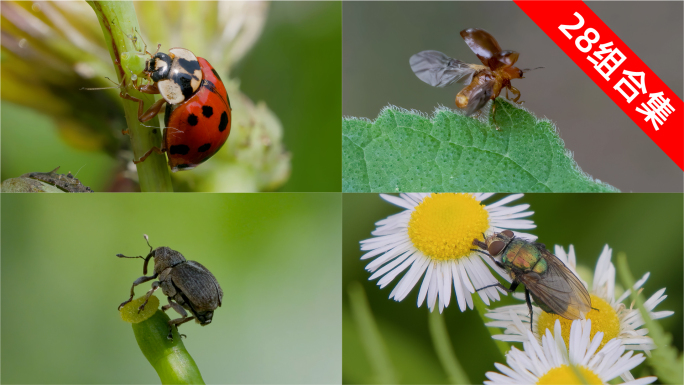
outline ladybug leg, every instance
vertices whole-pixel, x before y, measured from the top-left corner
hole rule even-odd
[[[138,120],[141,122],[145,122],[150,120],[158,114],[166,101],[165,99],[160,99],[155,102],[146,112],[144,109],[144,102],[142,99],[136,98],[122,91],[120,94],[120,97],[138,103]],[[159,91],[156,85],[145,85],[135,88],[142,93],[151,94],[158,94]]]
[[[145,122],[150,120],[158,114],[166,101],[164,98],[157,100],[147,111],[142,114],[140,114],[140,106],[139,109],[139,113],[138,118],[140,122]]]
[[[137,160],[133,160],[134,164],[138,164],[146,160],[146,158],[154,152],[158,153],[159,154],[164,154],[164,150],[160,149],[156,147],[153,147],[145,153],[142,157]]]

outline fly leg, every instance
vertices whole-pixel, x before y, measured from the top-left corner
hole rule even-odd
[[[511,293],[515,291],[519,284],[519,282],[515,281],[511,284],[510,288],[507,288],[500,283],[498,282],[495,284],[487,285],[478,289],[476,289],[476,291],[480,291],[487,288],[493,287],[497,287],[501,288],[507,292]]]
[[[494,263],[499,267],[505,270],[506,269],[504,265],[500,262],[495,259],[494,258],[494,257],[487,252],[480,249],[471,249],[471,251],[473,251],[478,252],[487,256],[491,258]],[[486,249],[486,244],[476,239],[473,241],[473,245],[475,245],[483,249]],[[484,233],[483,236],[484,238]]]
[[[533,328],[532,330],[533,324],[533,310],[530,297],[529,291],[526,287],[525,290],[525,294],[526,302],[528,306],[530,317],[530,328],[531,332],[533,332]]]

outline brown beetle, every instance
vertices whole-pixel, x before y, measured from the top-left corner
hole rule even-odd
[[[520,91],[511,85],[511,79],[521,78],[528,69],[522,70],[514,66],[520,53],[514,51],[502,50],[493,36],[483,29],[470,28],[460,32],[462,37],[470,48],[479,58],[483,65],[469,64],[450,57],[438,51],[430,50],[417,53],[410,58],[410,64],[413,71],[419,79],[432,86],[443,87],[456,83],[460,83],[468,85],[457,94],[455,102],[458,108],[465,109],[465,114],[469,116],[480,110],[490,99],[494,100],[505,87],[507,99],[509,89],[515,97],[512,101],[520,104]]]
[[[152,282],[152,289],[147,292],[144,303],[139,307],[139,311],[143,310],[150,296],[161,286],[163,294],[167,296],[169,304],[162,307],[163,312],[173,307],[182,317],[181,318],[170,320],[168,338],[173,339],[172,331],[174,326],[178,326],[194,319],[203,326],[208,325],[212,320],[214,310],[222,304],[223,291],[213,274],[198,262],[186,260],[182,254],[167,247],[152,248],[149,244],[148,236],[144,235],[151,252],[145,257],[140,256],[128,257],[121,254],[116,255],[121,258],[140,258],[145,260],[142,274],[147,274],[147,268],[149,260],[154,257],[154,275],[141,277],[135,280],[131,288],[130,298],[119,306],[119,310],[134,298],[134,287],[140,284],[159,277],[159,281]],[[188,316],[184,308],[191,312],[193,316]]]

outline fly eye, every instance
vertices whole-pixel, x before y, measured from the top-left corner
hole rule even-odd
[[[488,247],[488,252],[493,256],[497,255],[501,252],[505,245],[506,244],[502,241],[493,241]]]
[[[502,230],[502,234],[509,238],[513,238],[514,237],[514,233],[512,231],[508,230],[504,230],[503,232]]]

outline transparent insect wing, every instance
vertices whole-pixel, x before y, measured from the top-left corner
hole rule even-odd
[[[556,257],[545,249],[542,257],[547,261],[548,268],[547,272],[537,279],[529,275],[520,275],[518,278],[528,289],[536,297],[551,309],[557,314],[567,319],[580,319],[583,314],[587,314],[591,309],[591,301],[590,296],[587,290],[578,278]]]
[[[478,57],[484,65],[489,65],[489,59],[494,58],[501,50],[500,46],[493,36],[483,29],[472,28],[461,31],[460,34],[470,48]]]
[[[432,50],[427,50],[413,55],[410,59],[410,65],[413,71],[419,79],[432,86],[439,87],[444,87],[456,83],[460,83],[469,84],[477,70],[470,65],[453,58],[449,57],[441,52]]]

